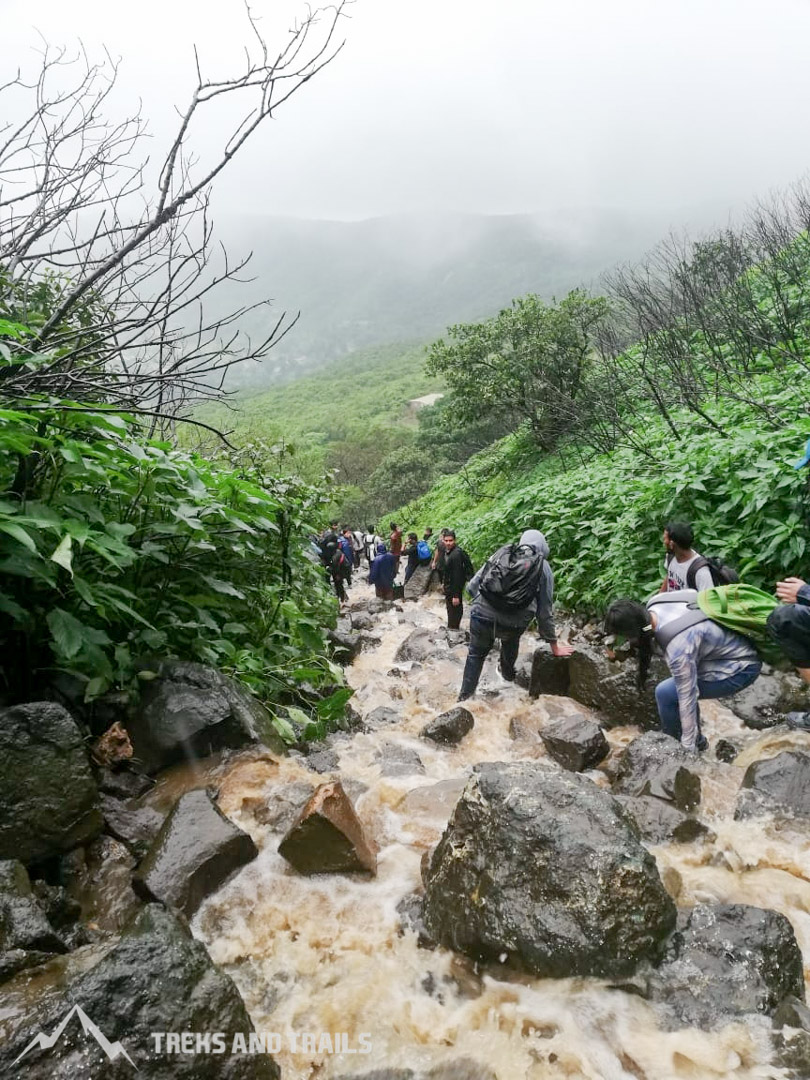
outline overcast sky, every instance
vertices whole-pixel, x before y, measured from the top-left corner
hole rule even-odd
[[[356,0],[340,31],[347,44],[337,59],[299,94],[233,163],[218,185],[218,205],[229,210],[321,218],[356,218],[403,211],[534,212],[550,218],[565,208],[607,207],[652,212],[679,224],[690,207],[738,205],[804,175],[810,167],[808,108],[810,101],[810,0],[453,0]],[[211,70],[236,62],[245,35],[242,0],[0,0],[4,36],[0,73],[4,82],[13,64],[28,65],[37,27],[52,43],[83,40],[92,54],[102,42],[123,61],[118,107],[140,96],[156,137],[169,133],[173,106],[183,104],[193,81],[193,43]],[[289,0],[251,0],[268,29],[300,7]]]

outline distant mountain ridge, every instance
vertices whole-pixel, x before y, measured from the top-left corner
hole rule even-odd
[[[254,251],[246,275],[254,280],[241,286],[225,286],[218,302],[238,306],[272,297],[273,304],[246,315],[241,327],[255,338],[268,332],[283,310],[302,313],[297,324],[262,365],[244,365],[235,371],[231,386],[258,389],[295,378],[370,345],[429,340],[440,335],[448,325],[483,318],[496,313],[513,298],[533,291],[548,299],[590,282],[617,262],[637,256],[661,236],[661,223],[648,217],[631,218],[608,210],[559,215],[553,223],[534,215],[495,216],[450,214],[399,215],[351,222],[298,220],[268,217],[218,217],[216,234],[232,257]]]

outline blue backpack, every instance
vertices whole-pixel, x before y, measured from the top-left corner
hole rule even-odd
[[[418,541],[417,546],[417,551],[420,561],[426,561],[431,559],[432,555],[428,542],[423,539]]]

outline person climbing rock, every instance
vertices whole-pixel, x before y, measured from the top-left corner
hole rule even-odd
[[[485,660],[496,640],[500,641],[499,669],[504,679],[514,681],[520,638],[535,617],[540,635],[549,643],[555,656],[569,656],[574,651],[572,647],[558,644],[552,612],[554,577],[548,561],[549,547],[544,535],[539,530],[525,530],[517,545],[507,545],[495,552],[468,584],[468,590],[474,598],[470,616],[470,643],[458,700],[466,700],[475,693]]]
[[[463,592],[465,584],[474,575],[474,569],[467,552],[457,546],[455,532],[447,529],[443,540],[445,551],[442,582],[446,605],[448,621],[448,629],[458,629],[463,615]]]
[[[701,729],[698,700],[729,697],[750,685],[760,674],[761,662],[751,641],[704,616],[696,605],[697,590],[681,590],[670,593],[654,595],[645,606],[632,600],[623,599],[613,602],[606,613],[605,624],[606,633],[620,635],[638,645],[639,659],[638,686],[642,690],[648,676],[654,639],[659,642],[672,676],[656,685],[655,697],[662,731],[681,742],[685,748],[693,751],[707,749],[708,743]]]
[[[407,559],[407,563],[404,578],[404,584],[408,582],[420,563],[420,557],[417,534],[414,532],[407,533],[407,542],[402,550],[402,556]]]

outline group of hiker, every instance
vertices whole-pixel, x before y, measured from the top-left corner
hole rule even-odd
[[[620,643],[623,639],[638,652],[638,688],[644,688],[652,660],[654,641],[658,643],[671,674],[656,685],[655,698],[662,730],[696,753],[709,746],[701,727],[699,699],[726,698],[748,687],[761,673],[762,655],[775,648],[794,664],[804,682],[810,685],[810,584],[795,575],[777,583],[774,596],[742,583],[730,567],[695,550],[692,526],[684,521],[671,521],[664,526],[665,572],[659,591],[643,604],[631,599],[614,600],[606,612],[605,631]],[[476,691],[486,657],[499,641],[499,671],[504,680],[514,681],[520,638],[533,620],[555,657],[571,656],[575,648],[558,642],[553,616],[554,580],[546,537],[535,528],[524,531],[517,542],[501,546],[476,573],[468,554],[458,545],[454,530],[443,528],[434,547],[431,528],[426,528],[421,540],[411,531],[404,542],[400,527],[392,522],[387,544],[371,525],[363,535],[333,523],[319,540],[320,552],[339,599],[345,600],[345,584],[363,554],[369,565],[368,579],[380,599],[394,600],[400,561],[406,560],[405,584],[420,567],[430,567],[430,583],[435,581],[444,593],[448,630],[458,630],[463,615],[465,589],[472,598],[469,623],[469,646],[458,701],[468,700]],[[810,731],[810,711],[787,714],[788,726]],[[810,466],[810,440],[797,467]]]

